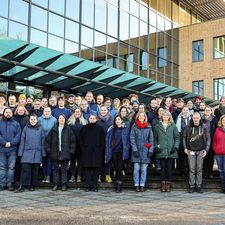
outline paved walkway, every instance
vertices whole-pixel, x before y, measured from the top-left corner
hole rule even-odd
[[[40,189],[34,192],[27,191],[23,193],[18,194],[7,191],[0,192],[0,225],[9,225],[14,224],[18,225],[45,224],[51,225],[76,224],[105,225],[136,224],[143,225],[147,224],[168,225],[178,224],[181,225],[202,225],[206,224],[221,225],[225,225],[225,195],[220,193],[206,192],[202,194],[195,193],[189,194],[182,191],[174,191],[170,193],[161,193],[155,190],[148,190],[143,193],[136,193],[131,190],[126,190],[118,195],[110,190],[101,190],[97,193],[91,192],[87,193],[82,190],[75,189],[64,192],[59,191],[55,192],[45,189]]]

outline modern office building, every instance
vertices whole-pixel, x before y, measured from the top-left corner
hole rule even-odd
[[[183,83],[189,74],[182,71],[185,66],[186,60],[186,51],[184,48],[189,46],[184,44],[183,38],[187,38],[188,32],[184,29],[191,29],[206,24],[205,22],[217,19],[225,16],[225,4],[224,0],[214,0],[216,1],[205,0],[190,1],[179,0],[0,0],[0,36],[18,39],[62,52],[67,53],[114,68],[127,72],[136,74],[171,86],[178,87],[192,91],[192,88]],[[11,84],[10,88],[21,90],[21,86]],[[225,35],[222,31],[222,26],[220,35]],[[198,31],[199,35],[204,34]]]

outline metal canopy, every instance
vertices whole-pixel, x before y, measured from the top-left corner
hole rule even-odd
[[[126,97],[131,93],[137,93],[144,102],[148,102],[153,97],[157,95],[177,97],[181,96],[186,100],[194,98],[196,95],[171,86],[130,73],[113,68],[112,68],[68,54],[64,54],[60,52],[18,40],[16,40],[5,38],[0,38],[0,78],[5,81],[10,81],[22,83],[25,85],[30,85],[49,90],[56,90],[71,93],[76,93],[83,94],[88,91],[92,91],[94,95],[98,94],[102,94],[113,98],[117,97],[122,98]],[[219,103],[215,101],[205,98],[206,103],[213,106]]]

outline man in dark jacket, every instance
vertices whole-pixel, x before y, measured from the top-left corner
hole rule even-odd
[[[177,101],[176,107],[174,109],[172,113],[172,116],[175,123],[177,122],[177,119],[180,113],[181,113],[184,106],[184,100],[182,98],[178,98]]]
[[[195,186],[198,193],[203,193],[202,188],[201,190],[202,180],[203,160],[210,148],[211,138],[210,139],[210,134],[207,129],[207,128],[202,125],[201,118],[200,114],[197,112],[195,112],[191,120],[190,125],[185,128],[183,136],[183,140],[184,152],[188,155],[189,167],[189,183],[190,187],[189,189],[189,193],[193,193],[195,190]]]
[[[100,126],[96,124],[97,119],[95,114],[91,114],[89,118],[89,124],[86,125],[81,128],[80,135],[81,157],[82,165],[84,169],[85,175],[86,191],[95,190],[93,191],[98,191],[98,176],[99,176],[103,161],[103,153],[105,146],[105,138],[104,131],[103,127]]]
[[[12,118],[13,114],[12,109],[8,108],[6,108],[3,113],[3,118],[0,122],[0,190],[1,192],[6,184],[8,188],[11,191],[15,190],[14,189],[13,185],[14,181],[14,178],[15,166],[17,155],[17,148],[20,141],[21,129],[19,123],[17,122]]]

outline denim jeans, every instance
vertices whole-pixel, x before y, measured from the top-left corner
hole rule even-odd
[[[225,190],[225,155],[215,155],[216,161],[217,163],[220,176],[222,190]]]
[[[134,163],[133,180],[134,178],[134,186],[139,186],[139,182],[140,184],[140,186],[144,187],[145,185],[146,180],[147,176],[147,170],[148,164],[138,163]],[[141,171],[141,177],[140,174],[140,169]]]
[[[51,161],[50,159],[46,157],[46,158],[43,159],[43,164],[42,162],[43,167],[43,171],[44,177],[51,177],[52,168]]]
[[[14,181],[15,166],[17,155],[18,154],[14,151],[9,151],[11,152],[3,152],[5,153],[0,152],[0,186],[2,187],[6,186],[9,187],[13,185]]]

